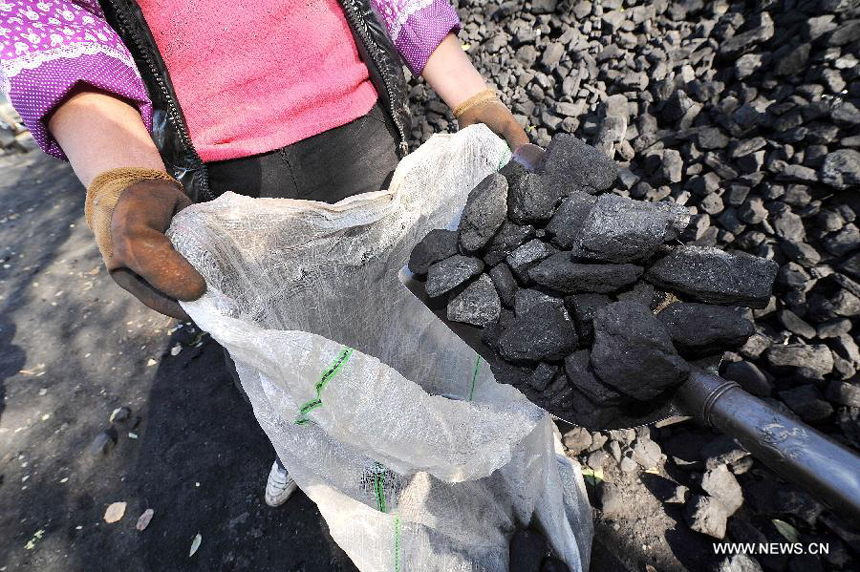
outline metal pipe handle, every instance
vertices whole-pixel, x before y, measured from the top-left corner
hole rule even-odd
[[[696,372],[679,389],[675,397],[675,404],[686,413],[694,416],[702,422],[736,439],[743,447],[782,477],[794,482],[851,522],[860,522],[860,456],[816,430],[783,414],[740,388],[738,384],[704,372]]]

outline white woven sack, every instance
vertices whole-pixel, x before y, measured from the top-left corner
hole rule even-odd
[[[362,571],[507,571],[509,534],[531,523],[544,530],[554,551],[575,571],[587,570],[592,534],[591,514],[579,466],[563,455],[549,416],[512,387],[496,383],[488,366],[400,283],[398,275],[414,245],[431,229],[443,227],[461,211],[470,189],[510,158],[505,144],[481,124],[452,135],[436,135],[400,163],[388,190],[358,195],[335,204],[285,199],[253,199],[229,193],[214,201],[191,206],[175,217],[168,236],[206,279],[209,291],[198,301],[182,304],[188,314],[230,352],[259,422],[298,486],[317,504],[335,540]]]

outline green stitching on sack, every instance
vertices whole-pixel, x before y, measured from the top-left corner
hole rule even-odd
[[[385,474],[383,469],[383,472],[375,473],[374,476],[374,486],[377,498],[377,509],[381,512],[386,513],[386,503],[384,485]]]
[[[478,355],[476,361],[470,390],[469,399],[467,400],[472,401],[473,399],[475,385],[479,370],[481,361],[480,355]]]
[[[294,423],[299,425],[303,425],[311,421],[305,417],[311,411],[322,406],[321,393],[329,381],[339,374],[352,354],[354,348],[343,347],[334,362],[324,371],[319,380],[315,385],[316,397],[302,405]]]
[[[400,521],[399,516],[395,516],[394,523],[395,528],[394,551],[394,568],[395,572],[401,572],[401,525]]]

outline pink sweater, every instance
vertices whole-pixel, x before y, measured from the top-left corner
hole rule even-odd
[[[259,0],[252,2],[226,2],[218,0],[139,0],[140,4],[169,72],[186,119],[193,144],[203,161],[218,161],[267,152],[345,124],[367,113],[378,98],[366,65],[362,62],[342,9],[336,0]]]

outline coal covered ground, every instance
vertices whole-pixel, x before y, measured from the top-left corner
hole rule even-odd
[[[860,233],[857,226],[860,183],[860,2],[839,0],[680,1],[670,2],[535,0],[530,3],[460,1],[463,46],[536,142],[545,147],[556,133],[571,133],[595,146],[621,165],[616,194],[651,201],[669,201],[689,207],[694,215],[682,242],[748,252],[780,264],[775,291],[767,308],[755,311],[756,332],[743,348],[725,355],[720,372],[787,414],[795,416],[856,451],[860,446],[860,354],[855,327],[860,310]],[[729,439],[687,422],[610,432],[591,432],[562,426],[568,451],[603,478],[589,486],[596,507],[598,534],[619,533],[638,542],[635,551],[620,543],[617,553],[632,570],[856,570],[860,564],[860,530],[765,468]],[[713,542],[788,542],[787,538],[828,544],[830,555],[763,556],[726,558],[714,556]],[[429,116],[412,130],[417,142],[451,125],[451,116],[426,86],[416,81],[411,91],[414,112]]]

